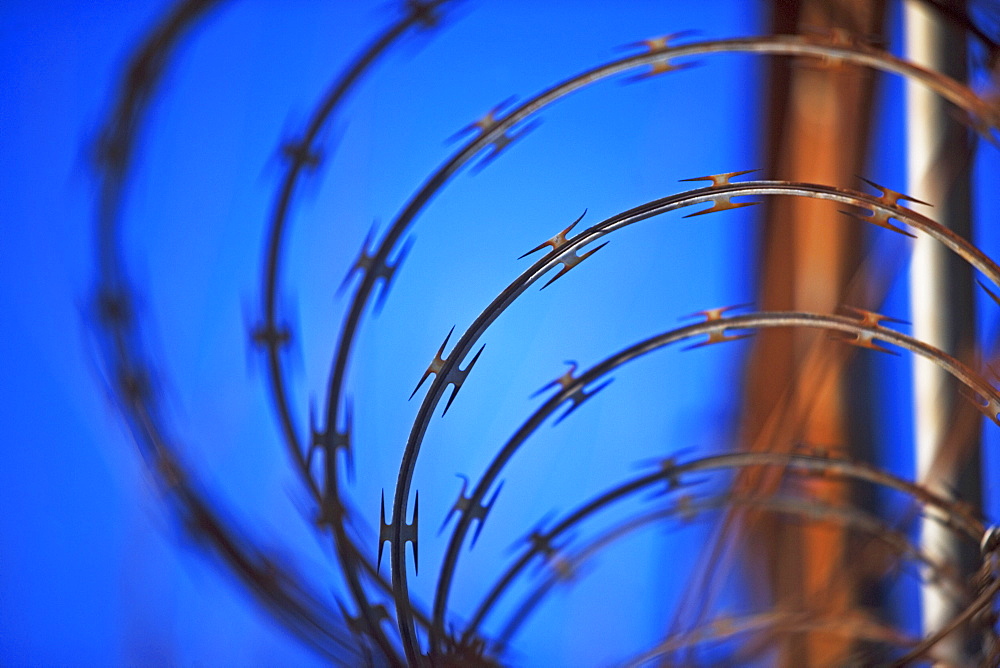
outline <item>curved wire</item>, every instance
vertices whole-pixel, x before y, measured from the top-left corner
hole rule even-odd
[[[98,296],[101,321],[111,333],[103,350],[116,381],[114,388],[133,430],[139,430],[154,471],[187,481],[155,414],[150,388],[155,374],[141,353],[131,307],[134,295],[126,279],[116,235],[121,206],[121,194],[137,127],[170,49],[192,21],[218,2],[212,0],[191,0],[182,4],[134,61],[116,111],[101,141],[101,167],[105,170],[99,215],[98,254],[101,271]],[[948,79],[863,46],[826,43],[820,38],[778,37],[711,42],[672,48],[631,57],[591,71],[562,84],[562,90],[546,101],[544,93],[513,111],[473,141],[428,182],[383,240],[374,259],[384,265],[407,224],[448,178],[481,149],[505,136],[506,131],[542,106],[586,84],[627,69],[692,54],[732,51],[814,56],[832,56],[917,79],[967,111],[981,132],[997,125],[996,112],[966,88]],[[285,436],[299,468],[313,482],[307,482],[314,496],[318,492],[289,413],[280,415],[287,402],[279,352],[283,344],[275,304],[285,215],[292,199],[277,205],[271,228],[265,284],[265,323],[261,332],[264,345],[268,348],[272,386]],[[329,395],[327,429],[336,429],[344,367],[361,311],[354,306],[367,301],[378,275],[365,271],[339,342]],[[239,556],[244,548],[232,542],[223,520],[204,519],[215,527],[209,532],[218,551]],[[292,191],[299,172],[307,165],[312,142],[311,137],[295,148],[303,150],[295,159],[285,183]],[[328,462],[323,504],[329,511],[337,501],[336,465]],[[200,496],[188,485],[176,494],[183,507],[198,508]],[[350,563],[355,560],[372,575],[371,567],[355,548],[343,547]],[[393,553],[402,552],[399,545],[403,524],[393,521]],[[404,646],[410,659],[414,660],[415,639],[403,633]],[[402,611],[412,627],[414,613],[407,595]],[[394,501],[394,518],[404,517]],[[397,557],[393,559],[393,573],[399,573]]]
[[[870,618],[855,619],[841,617],[833,618],[818,618],[812,615],[793,612],[768,612],[738,617],[721,617],[698,628],[675,634],[662,642],[658,646],[628,662],[627,666],[640,666],[678,650],[709,642],[722,640],[745,633],[778,629],[789,633],[799,631],[816,631],[843,636],[847,639],[857,639],[889,645],[901,646],[915,642],[891,627]],[[872,665],[866,662],[858,665]]]
[[[571,585],[584,563],[615,542],[650,524],[680,517],[685,524],[701,512],[722,509],[734,503],[751,506],[767,512],[797,515],[834,523],[865,533],[884,542],[900,554],[907,554],[928,566],[935,577],[946,578],[953,575],[944,565],[934,563],[932,559],[911,543],[907,537],[890,529],[876,518],[859,509],[834,508],[822,503],[807,502],[796,498],[785,499],[774,497],[766,499],[723,495],[700,502],[689,502],[664,509],[658,509],[637,517],[630,518],[609,530],[569,556],[561,557],[556,571],[529,593],[504,625],[492,647],[497,652],[508,646],[527,619],[553,588],[561,583]],[[905,637],[890,626],[877,623],[881,636],[887,642],[902,646],[915,645],[918,641]],[[667,646],[669,640],[657,645],[658,656],[680,648]],[[627,662],[641,665],[647,658]],[[876,637],[868,634],[867,640]]]
[[[522,294],[545,274],[559,264],[563,264],[563,273],[594,251],[578,256],[578,251],[607,234],[631,224],[680,208],[710,202],[717,208],[720,202],[741,195],[786,195],[810,197],[848,204],[893,217],[934,237],[972,264],[996,285],[1000,285],[1000,268],[982,252],[946,228],[915,212],[871,195],[825,186],[774,181],[725,183],[682,193],[644,204],[600,222],[571,239],[566,239],[564,230],[560,242],[552,242],[553,249],[518,277],[493,300],[459,339],[446,359],[436,357],[435,377],[417,413],[402,457],[396,492],[396,502],[406,499],[423,439],[434,411],[442,399],[449,384],[455,386],[448,404],[453,400],[476,358],[463,370],[460,366],[492,323]],[[395,561],[398,547],[399,556],[404,559],[401,540],[404,527],[393,522],[393,586],[397,607],[404,603],[407,577],[403,563]],[[432,638],[438,639],[442,630],[444,610],[435,604]],[[405,506],[394,504],[393,517],[405,517]]]
[[[179,457],[158,412],[154,391],[157,375],[141,351],[138,321],[134,312],[135,291],[127,277],[118,234],[122,216],[124,192],[138,136],[167,65],[181,42],[212,10],[224,3],[217,0],[186,0],[177,4],[163,21],[150,33],[129,61],[118,98],[98,137],[95,163],[100,183],[95,228],[97,279],[96,298],[99,350],[106,371],[112,379],[111,389],[143,457],[158,483],[167,491],[184,519],[184,526],[239,577],[276,618],[329,659],[350,665],[360,661],[357,642],[344,628],[339,614],[329,610],[312,597],[294,574],[279,567],[277,561],[243,539],[199,489]]]
[[[995,421],[1000,410],[1000,392],[958,360],[925,343],[881,326],[866,325],[847,317],[794,312],[769,312],[736,316],[708,321],[675,329],[647,339],[625,349],[597,364],[564,386],[529,417],[493,458],[469,498],[472,505],[480,504],[488,491],[511,458],[537,428],[567,401],[571,403],[568,411],[572,411],[594,393],[584,395],[585,388],[598,382],[619,366],[666,346],[699,336],[724,336],[727,330],[745,330],[784,327],[803,327],[847,333],[892,344],[928,359],[971,389],[987,399]],[[465,513],[454,527],[445,555],[434,604],[434,628],[443,634],[443,624],[453,573],[457,566],[461,546],[470,527],[470,517]]]
[[[290,212],[299,182],[307,171],[318,166],[320,155],[314,145],[340,104],[363,76],[406,32],[415,27],[427,28],[442,6],[455,0],[430,0],[409,6],[409,13],[376,37],[333,82],[317,106],[298,142],[284,147],[288,164],[277,195],[269,226],[262,283],[263,324],[254,331],[254,338],[266,349],[269,383],[273,403],[286,445],[300,479],[319,507],[319,522],[332,530],[335,548],[345,580],[364,623],[363,630],[377,642],[387,657],[395,654],[381,627],[379,611],[370,602],[360,579],[362,571],[384,591],[388,592],[392,589],[351,539],[346,530],[345,521],[348,508],[340,497],[337,448],[350,446],[350,434],[339,432],[336,415],[327,414],[326,431],[315,433],[307,451],[303,447],[292,417],[281,353],[293,335],[289,325],[280,323],[277,311],[282,252]],[[311,471],[311,454],[314,448],[323,449],[324,478],[325,490],[321,490]],[[427,617],[415,611],[418,621],[427,624]]]
[[[482,125],[480,134],[448,160],[429,178],[398,215],[370,260],[375,267],[388,267],[390,254],[418,213],[451,178],[482,149],[490,145],[496,146],[488,161],[513,140],[506,133],[529,116],[552,102],[586,85],[642,65],[651,65],[670,58],[720,52],[738,52],[831,57],[911,78],[922,83],[966,111],[974,127],[989,141],[995,141],[990,132],[1000,123],[1000,112],[965,86],[947,77],[864,45],[840,43],[831,38],[792,36],[774,36],[698,43],[655,50],[609,63],[567,80],[529,100],[501,118]],[[405,516],[410,492],[405,461],[397,480],[389,526],[391,549],[390,554],[394,593],[401,636],[408,661],[413,665],[420,660],[420,652],[413,626],[403,552],[404,534],[410,526],[396,520]],[[361,283],[357,288],[339,334],[328,385],[327,406],[328,424],[337,424],[347,364],[362,314],[379,276],[377,272],[363,271]]]
[[[472,637],[503,594],[535,556],[543,554],[545,547],[597,513],[626,498],[666,482],[669,490],[686,487],[681,477],[691,473],[722,470],[735,470],[760,466],[770,466],[800,470],[813,475],[835,475],[886,487],[903,493],[915,499],[920,505],[932,507],[940,511],[952,529],[963,534],[973,544],[978,543],[985,529],[981,521],[967,515],[961,505],[933,492],[924,486],[866,465],[845,460],[806,455],[762,452],[739,452],[700,458],[684,463],[671,463],[671,458],[665,459],[659,471],[638,477],[601,494],[569,513],[536,541],[532,541],[524,552],[494,584],[475,610],[463,634],[467,638]],[[453,570],[439,574],[438,582],[455,576]]]

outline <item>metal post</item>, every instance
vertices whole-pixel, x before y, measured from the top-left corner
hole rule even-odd
[[[934,207],[913,206],[967,238],[971,238],[971,204],[967,131],[957,122],[944,101],[922,86],[908,81],[906,88],[907,153],[907,194],[932,203]],[[971,276],[942,245],[922,236],[914,242],[910,273],[910,298],[914,337],[957,356],[968,356],[975,325]],[[913,359],[916,477],[941,493],[950,495],[959,490],[969,501],[978,496],[978,489],[963,489],[960,480],[961,468],[978,460],[978,432],[971,428],[965,443],[955,443],[957,393],[943,372],[925,360]],[[961,80],[966,78],[966,54],[964,33],[928,3],[920,0],[904,0],[906,59]],[[956,605],[939,584],[929,581],[922,588],[922,627],[925,634],[936,631],[957,613]],[[953,535],[933,518],[926,518],[921,525],[921,545],[933,559],[961,565],[963,557]],[[939,645],[937,656],[956,665],[966,665],[965,638],[960,634],[953,634]],[[952,467],[943,463],[955,460],[942,450],[946,443],[948,448],[962,447],[963,454]]]

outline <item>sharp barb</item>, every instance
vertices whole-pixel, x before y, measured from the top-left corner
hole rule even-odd
[[[338,297],[342,296],[350,282],[358,270],[356,265],[352,265],[345,274],[335,293]]]
[[[577,409],[581,402],[574,402],[554,421],[553,426],[554,427],[559,424],[573,412]]]
[[[539,396],[555,386],[559,385],[558,380],[553,380],[548,383],[544,386],[530,395],[530,398],[534,398]]]
[[[255,318],[250,315],[252,308],[246,303],[243,304],[243,321],[248,333],[245,348],[245,357],[247,372],[252,374],[256,368],[256,363],[259,345],[256,340],[255,333],[259,327],[253,324]],[[98,318],[100,318],[102,323],[107,324],[109,321],[98,313]]]
[[[685,29],[666,35],[664,38],[668,46],[672,45],[676,40],[694,36],[703,35],[705,31],[697,29]]]
[[[490,501],[488,502],[487,507],[491,509],[495,503],[504,485],[504,481],[501,481],[496,490],[492,496]]]
[[[584,210],[578,218],[573,221],[573,223],[563,230],[563,235],[567,234],[570,231],[578,224],[580,223],[589,211],[589,207],[584,209]]]
[[[438,536],[440,536],[453,516],[456,511],[456,507],[452,507],[454,508],[450,509],[446,516],[437,533]]]
[[[460,377],[456,380],[452,382],[453,390],[445,407],[441,417],[445,416],[469,374],[481,355],[485,347],[485,343],[474,356],[465,369],[457,372]]]
[[[293,140],[285,143],[281,148],[281,152],[284,158],[293,165],[299,166],[305,171],[312,171],[319,167],[323,157],[319,150],[312,150],[310,146],[304,141]]]
[[[752,332],[735,335],[731,335],[723,333],[713,337],[711,333],[708,340],[687,346],[681,349],[683,351],[681,352],[702,348],[707,346],[725,342],[738,340],[752,337],[756,334]]]
[[[444,341],[439,349],[438,354],[439,357],[443,358],[444,349],[445,349],[450,339],[450,337],[453,333],[456,325],[453,325],[446,337]]]
[[[871,220],[867,221],[876,225],[914,239],[917,239],[916,235],[909,232],[897,226],[892,225],[887,222],[884,222],[876,220]]]
[[[475,122],[467,125],[445,139],[444,144],[449,145],[456,142],[473,131],[479,129],[479,126]]]
[[[376,234],[378,221],[374,221],[367,232],[360,251],[354,263],[349,269],[337,290],[337,296],[341,295],[358,271],[367,271],[371,262],[371,257],[369,251]]]
[[[385,302],[387,298],[391,281],[391,277],[387,277],[383,281],[380,286],[373,308],[373,315],[376,316],[380,315],[384,307]]]
[[[870,334],[868,337],[862,337],[862,335],[853,336],[848,334],[842,335],[831,335],[830,338],[853,346],[872,350],[898,356],[901,354],[897,351],[893,350],[880,345],[870,338]]]
[[[749,332],[744,334],[732,335],[726,336],[724,340],[729,341],[751,338],[755,336],[755,332]]]
[[[462,480],[462,485],[459,494],[459,498],[449,511],[437,534],[440,535],[448,523],[455,512],[461,509],[468,502],[465,495],[468,484],[468,478],[460,473],[455,475]]]
[[[350,440],[353,433],[353,403],[349,396],[345,403],[345,435],[347,439],[347,443],[345,449],[345,466],[349,483],[353,485],[356,481],[353,451],[353,446]]]
[[[669,48],[674,40],[695,35],[703,34],[703,31],[689,29],[666,35],[632,42],[615,47],[616,50],[626,50],[643,49],[650,52],[661,51]]]
[[[384,530],[387,525],[386,524],[385,517],[384,490],[382,490],[381,497],[380,520],[380,531],[378,552],[377,561],[377,572],[379,572],[385,541]]]
[[[393,271],[398,269],[406,259],[413,246],[415,241],[415,237],[411,236],[407,238],[399,252],[393,265]]]
[[[486,167],[498,158],[502,151],[502,149],[498,148],[494,143],[492,150],[474,165],[472,166],[470,170],[473,175],[477,175],[483,171]]]
[[[702,318],[706,322],[710,321],[721,320],[724,313],[740,309],[749,308],[754,306],[754,302],[750,302],[699,311],[680,317],[680,321],[696,318]]]
[[[545,283],[539,290],[543,290],[569,271],[571,267],[569,267],[564,264],[558,273],[552,278]]]
[[[640,470],[654,467],[661,473],[666,470],[675,467],[680,458],[685,455],[695,451],[695,447],[687,447],[678,450],[666,457],[658,457],[646,458],[633,462],[632,468]]]
[[[860,180],[873,187],[884,192],[885,189],[880,185],[873,181],[872,181],[865,177],[858,175],[855,177],[860,179]]]
[[[857,177],[872,187],[882,192],[881,198],[891,204],[897,204],[898,201],[907,201],[927,206],[933,206],[932,204],[904,194],[898,191],[893,190],[881,185],[862,176]]]
[[[574,375],[578,367],[578,363],[571,360],[564,361],[570,367],[562,375],[552,381],[531,396],[534,397],[539,395],[554,387],[558,386],[560,389],[567,388],[575,381]]]
[[[981,286],[999,307],[1000,305],[1000,297],[994,292],[985,284],[981,280],[977,279],[977,283]]]
[[[838,212],[850,217],[866,223],[872,224],[892,231],[908,237],[916,239],[915,235],[903,229],[888,222],[889,217],[887,215],[883,221],[879,214],[865,215],[860,215],[856,213],[844,210],[838,210]]]
[[[699,61],[695,61],[678,64],[672,64],[654,63],[646,64],[654,69],[627,77],[622,80],[622,85],[631,85],[643,82],[655,77],[672,72],[680,71],[702,65]]]
[[[412,529],[412,536],[411,541],[414,563],[414,570],[415,574],[418,574],[418,531],[419,509],[419,491],[415,491],[415,496],[413,516],[413,520],[411,525]]]
[[[581,261],[589,257],[607,245],[610,242],[604,242],[596,247],[580,256]]]
[[[708,482],[710,478],[704,477],[693,480],[687,480],[684,484],[684,486],[688,487],[702,484]]]
[[[870,326],[880,327],[882,322],[887,322],[900,324],[911,325],[912,323],[904,320],[888,316],[869,310],[856,307],[850,305],[842,304],[841,308],[846,311],[853,313],[861,318],[862,324]]]
[[[469,373],[480,357],[485,348],[485,343],[475,355],[466,367],[462,374],[467,374]]]
[[[759,202],[731,202],[727,196],[723,202],[714,201],[710,208],[683,216],[683,218],[688,218],[707,214],[717,212],[753,206],[761,203]]]
[[[500,113],[514,103],[517,99],[517,95],[511,95],[496,106],[492,108],[491,113],[495,114]]]
[[[432,373],[435,374],[439,373],[445,362],[443,355],[445,349],[454,331],[455,325],[450,330],[444,341],[439,348],[434,358],[427,368],[414,390],[411,394],[409,399],[411,400],[421,386]]]
[[[760,171],[759,169],[752,169],[704,176],[678,180],[682,182],[710,181],[713,186],[718,186],[730,184],[731,179],[735,177]]]
[[[566,235],[584,218],[588,211],[586,208],[583,213],[571,224],[553,237],[540,244],[517,259],[521,259],[546,247],[550,247],[552,252],[556,251],[568,242]]]
[[[477,525],[477,528],[470,544],[470,550],[474,547],[482,530],[489,512],[491,511],[502,488],[504,483],[501,482],[492,496],[490,500],[486,505],[481,507],[479,514]]]
[[[363,243],[363,251],[366,255],[367,252],[372,246],[377,234],[378,221],[376,218],[370,226]]]
[[[607,245],[610,242],[605,242],[580,256],[571,255],[559,261],[563,264],[561,270],[541,287],[540,290],[543,290],[568,272],[573,268],[577,266],[583,261]]]
[[[315,399],[311,397],[309,403],[309,425],[311,436],[311,441],[307,449],[306,456],[306,466],[311,467],[314,454],[319,447],[321,434],[317,426],[316,419]]]
[[[496,123],[496,115],[511,104],[516,100],[516,96],[512,96],[490,109],[484,116],[469,124],[447,139],[445,143],[452,143],[457,140],[473,131],[477,131],[480,133],[488,132]]]
[[[455,399],[461,386],[453,384],[451,393],[444,409],[441,415],[443,418],[447,413]]]
[[[374,306],[374,311],[376,315],[380,314],[398,270],[406,258],[412,248],[414,240],[413,237],[409,237],[400,250],[395,261],[391,266],[387,265],[381,268],[380,274],[383,280],[381,284],[379,293]]]
[[[544,243],[540,244],[534,248],[523,254],[516,259],[520,260],[550,245],[549,241]]]
[[[471,171],[472,175],[477,175],[490,164],[498,158],[512,144],[518,141],[541,124],[541,119],[534,119],[512,135],[503,134],[492,142],[492,150],[485,156],[472,166]]]
[[[632,462],[632,469],[637,470],[643,470],[653,466],[658,466],[662,463],[663,459],[654,457],[652,458],[645,458]]]
[[[408,400],[412,400],[412,399],[420,388],[430,375],[432,371],[425,371],[425,372],[409,397]]]
[[[519,128],[511,135],[509,144],[519,140],[539,127],[542,123],[542,118],[534,118]]]
[[[609,379],[604,382],[592,390],[586,395],[588,399],[594,396],[612,383],[614,379]]]
[[[473,534],[472,539],[470,543],[470,550],[475,547],[476,543],[484,525],[483,519],[480,519],[477,523],[477,527]]]
[[[578,395],[572,395],[570,399],[572,403],[557,419],[552,426],[556,426],[572,413],[581,405],[601,391],[611,383],[614,379],[609,379],[589,392],[580,391]]]

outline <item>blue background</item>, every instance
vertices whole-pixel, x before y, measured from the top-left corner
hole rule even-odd
[[[4,463],[0,473],[0,659],[5,664],[307,664],[317,661],[196,549],[173,521],[114,411],[100,372],[87,307],[92,295],[94,180],[88,154],[130,51],[171,5],[164,2],[5,2],[0,9],[0,346]],[[165,397],[181,448],[215,498],[256,541],[282,555],[324,589],[338,587],[329,547],[303,520],[312,513],[291,472],[267,398],[262,365],[246,342],[255,318],[266,224],[281,172],[278,147],[302,127],[330,81],[398,12],[381,3],[224,2],[181,47],[153,106],[125,203],[124,245],[131,275],[139,289],[146,345],[166,373]],[[382,489],[389,497],[416,404],[406,399],[450,327],[460,330],[531,261],[515,259],[589,210],[582,226],[687,187],[677,179],[758,167],[764,60],[743,54],[701,58],[699,67],[630,86],[617,77],[573,94],[542,113],[542,125],[478,175],[462,172],[416,221],[414,246],[381,314],[363,325],[347,385],[355,403],[358,480],[351,497],[375,528]],[[335,293],[373,220],[383,229],[428,175],[453,152],[446,138],[510,95],[528,96],[621,54],[617,47],[660,34],[698,28],[703,39],[757,34],[766,24],[757,2],[670,3],[464,2],[443,31],[406,37],[355,90],[323,139],[334,157],[301,189],[292,220],[281,302],[301,336],[292,357],[296,419],[304,432],[310,401],[322,403],[335,336],[348,299]],[[478,479],[490,456],[542,400],[529,395],[564,371],[563,360],[591,364],[704,308],[753,301],[754,208],[689,219],[673,213],[613,234],[610,245],[543,292],[532,289],[486,334],[486,351],[446,419],[433,421],[415,478],[421,493],[421,575],[410,586],[428,602],[446,537],[433,535],[460,490],[457,472]],[[505,473],[506,486],[474,552],[464,552],[453,604],[460,620],[510,558],[509,548],[551,511],[564,511],[637,472],[636,462],[682,447],[724,451],[733,435],[744,343],[688,352],[664,351],[619,371],[609,389],[556,428],[543,427]],[[553,598],[521,637],[514,660],[539,664],[619,661],[660,638],[680,584],[705,534],[697,526],[676,534],[644,533],[605,553],[582,584]],[[901,84],[886,78],[883,107],[874,177],[902,191]],[[886,416],[884,462],[908,474],[906,392],[901,389]],[[979,158],[980,216],[996,208],[997,151],[987,148]],[[906,388],[908,358],[881,361],[886,387]],[[885,311],[906,318],[905,293],[899,284]],[[981,246],[996,257],[996,231],[981,225]],[[580,644],[581,633],[598,631],[606,641]],[[984,331],[994,313],[984,301]],[[996,462],[991,442],[986,470]]]

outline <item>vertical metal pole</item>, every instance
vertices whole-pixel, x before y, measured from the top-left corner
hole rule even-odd
[[[853,187],[865,163],[874,104],[874,75],[869,70],[829,59],[779,59],[772,62],[765,124],[767,171],[771,178]],[[841,348],[830,348],[828,339],[813,332],[771,330],[757,335],[747,365],[743,399],[742,448],[751,451],[791,452],[802,444],[831,447],[858,447],[854,437],[858,424],[852,411],[853,377]],[[770,198],[764,205],[757,304],[764,310],[791,310],[830,313],[850,299],[848,289],[861,264],[865,229],[840,223],[836,209],[822,202],[792,198]],[[747,553],[748,562],[766,565],[763,575],[774,606],[822,618],[835,618],[853,613],[859,607],[859,583],[852,561],[850,532],[823,522],[790,523],[774,515],[743,516],[744,527],[752,525],[755,538]],[[818,31],[857,43],[883,33],[886,0],[776,0],[771,5],[771,31],[776,34],[814,34]],[[851,658],[855,648],[841,636],[819,630],[780,633],[774,640],[775,666],[840,665]],[[805,498],[835,506],[852,503],[852,488],[840,479],[812,479],[796,490]],[[820,372],[812,361],[822,349],[831,363]]]
[[[955,120],[946,103],[923,86],[908,81],[906,89],[907,161],[908,194],[934,204],[933,208],[913,206],[966,238],[971,238],[971,206],[966,131]],[[975,328],[971,276],[942,245],[922,236],[915,241],[910,270],[910,302],[914,336],[951,354],[967,357]],[[962,466],[942,466],[942,461],[953,459],[941,449],[959,447],[949,435],[956,429],[956,390],[943,371],[923,359],[913,359],[916,476],[938,492],[951,496],[955,490],[976,498],[978,489],[963,489],[959,478]],[[903,4],[907,59],[960,80],[966,77],[966,54],[964,33],[927,3],[920,0],[905,0]],[[956,605],[939,584],[929,580],[921,589],[923,633],[936,631],[957,613]],[[953,535],[933,518],[924,519],[921,528],[921,545],[934,560],[962,565],[962,556]],[[966,665],[965,637],[956,633],[940,644],[937,656],[956,665]],[[969,464],[969,457],[978,458],[978,431],[970,430],[970,442],[962,443],[961,465]]]

